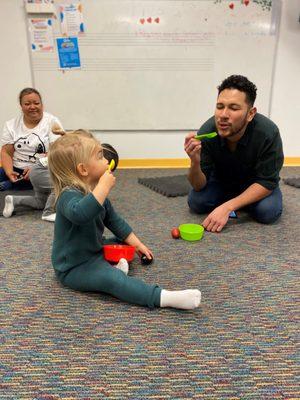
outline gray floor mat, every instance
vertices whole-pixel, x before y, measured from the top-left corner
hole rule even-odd
[[[299,188],[300,188],[300,177],[290,177],[292,178],[287,178],[283,179],[283,180],[285,184]]]
[[[187,195],[191,187],[186,175],[178,175],[174,176],[168,176],[149,178],[138,178],[138,183],[142,184],[150,189],[163,195],[167,197],[174,197],[183,196]]]

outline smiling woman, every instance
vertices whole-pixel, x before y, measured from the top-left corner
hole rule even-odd
[[[1,142],[2,149],[1,154],[2,167],[0,169],[0,190],[15,190],[34,189],[35,193],[35,197],[27,196],[6,196],[5,207],[3,214],[6,217],[11,217],[16,205],[28,206],[35,209],[44,209],[42,218],[46,219],[48,214],[54,214],[53,207],[51,200],[47,198],[51,192],[51,186],[50,179],[46,163],[47,160],[46,155],[49,147],[49,143],[55,138],[51,130],[55,124],[57,128],[62,129],[61,123],[57,118],[43,110],[43,105],[40,93],[35,88],[24,88],[19,95],[19,101],[22,112],[20,116],[6,122],[4,126]]]

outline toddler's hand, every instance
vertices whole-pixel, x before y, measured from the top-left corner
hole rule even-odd
[[[99,184],[104,187],[109,191],[110,191],[115,184],[116,179],[114,175],[110,172],[112,171],[107,170],[100,178],[99,180]]]
[[[153,253],[142,243],[140,243],[137,247],[136,245],[136,250],[140,256],[143,255],[147,255],[145,256],[149,259],[153,258]]]
[[[105,200],[109,194],[110,190],[111,190],[115,183],[116,178],[115,177],[109,170],[106,170],[103,175],[99,178],[98,182],[94,188],[92,192],[98,202],[102,205],[104,204]]]

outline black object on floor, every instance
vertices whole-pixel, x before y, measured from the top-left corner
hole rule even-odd
[[[0,191],[0,218],[2,215],[3,210],[5,203],[5,198],[7,195],[26,196],[32,196],[34,195],[34,191],[32,190],[8,190],[6,191]]]
[[[153,262],[153,258],[148,259],[146,255],[142,255],[141,258],[141,265],[149,265]]]
[[[285,184],[299,188],[300,188],[300,178],[290,177],[292,178],[287,178],[283,179],[283,180]]]
[[[186,175],[177,175],[175,176],[168,176],[149,178],[138,178],[138,183],[139,183],[149,188],[154,191],[159,193],[167,197],[173,197],[184,196],[188,194],[191,188],[191,186],[188,180]]]

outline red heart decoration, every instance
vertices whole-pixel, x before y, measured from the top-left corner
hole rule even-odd
[[[234,9],[234,4],[232,3],[230,3],[229,6],[231,9]]]
[[[150,23],[152,23],[152,18],[150,16],[148,19],[147,17],[147,22]]]
[[[160,18],[158,16],[157,19],[156,17],[154,21],[157,23],[161,22],[160,21]]]
[[[143,18],[141,18],[140,21],[141,24],[144,24],[145,23],[145,19]]]
[[[244,3],[247,7],[250,1],[248,0],[244,0]]]

